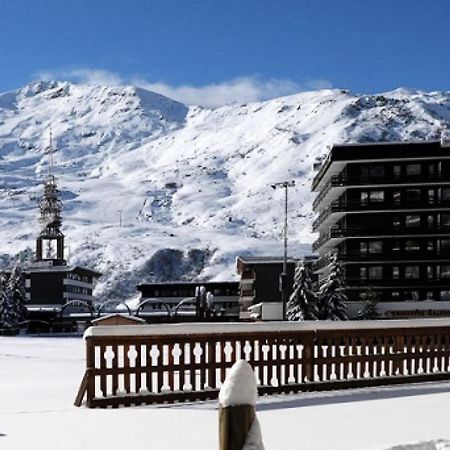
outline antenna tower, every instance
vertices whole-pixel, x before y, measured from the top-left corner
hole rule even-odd
[[[53,140],[52,133],[50,130],[50,140],[48,152],[48,175],[44,182],[44,192],[39,202],[41,230],[36,242],[36,261],[47,261],[54,265],[65,265],[64,252],[64,236],[60,229],[62,224],[62,203],[59,197],[59,192],[57,188],[56,179],[53,172]]]

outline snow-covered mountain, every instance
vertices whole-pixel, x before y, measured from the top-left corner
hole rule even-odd
[[[235,278],[235,257],[239,254],[281,254],[283,192],[270,189],[270,184],[284,179],[296,179],[298,185],[290,190],[290,254],[309,252],[313,196],[310,191],[314,160],[327,152],[327,146],[335,143],[437,139],[450,121],[450,92],[413,92],[402,89],[378,95],[357,95],[341,90],[325,90],[303,93],[259,103],[227,105],[214,110],[183,105],[157,94],[133,86],[115,87],[78,85],[65,82],[39,82],[0,95],[0,243],[1,262],[33,245],[39,229],[37,202],[48,167],[46,151],[51,128],[55,147],[55,170],[64,203],[64,230],[72,263],[82,264],[104,273],[96,293],[103,298],[130,296],[135,293],[134,285],[145,280]]]

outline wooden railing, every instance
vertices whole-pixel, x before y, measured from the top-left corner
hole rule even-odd
[[[261,394],[282,393],[368,386],[434,380],[450,379],[450,319],[423,319],[404,321],[261,323],[247,324],[192,324],[156,325],[104,326],[91,327],[85,334],[87,368],[75,404],[80,406],[85,393],[87,407],[99,407],[202,400],[216,398],[227,372],[236,360],[245,359],[253,366]]]

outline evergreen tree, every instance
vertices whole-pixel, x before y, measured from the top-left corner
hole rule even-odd
[[[21,321],[25,319],[27,314],[27,310],[25,305],[26,301],[25,288],[25,277],[18,264],[16,264],[11,272],[8,276],[4,274],[1,276],[0,285],[0,327],[8,329],[17,329]]]
[[[2,273],[0,275],[0,328],[7,329],[13,328],[13,317],[10,299],[8,292],[7,283],[7,278],[6,274]]]
[[[371,320],[375,319],[379,317],[378,306],[378,295],[371,288],[367,290],[366,295],[365,301],[363,307],[358,312],[356,317],[360,320]]]
[[[291,321],[310,320],[317,320],[318,311],[317,306],[317,296],[313,289],[313,285],[310,268],[303,263],[299,262],[296,267],[294,275],[294,280],[293,291],[287,304],[286,318]]]
[[[336,255],[331,255],[331,267],[330,272],[326,281],[319,289],[319,311],[318,318],[322,320],[348,320],[347,305],[346,306],[347,298],[343,291],[344,287],[343,278],[343,270],[337,259]]]

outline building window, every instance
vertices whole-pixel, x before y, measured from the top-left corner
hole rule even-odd
[[[406,192],[406,201],[409,203],[415,202],[419,202],[420,200],[420,189],[407,189]]]
[[[434,177],[435,173],[435,167],[434,163],[430,163],[429,165],[428,163],[428,174],[431,176],[429,177]]]
[[[368,192],[364,192],[366,191],[360,193],[360,197],[361,205],[363,206],[367,206],[368,202]]]
[[[392,247],[392,251],[395,252],[399,252],[401,248],[400,245],[400,241],[396,241],[398,240],[394,241],[393,242]]]
[[[407,164],[406,167],[406,175],[409,176],[419,176],[421,173],[421,165],[419,164]]]
[[[418,241],[412,240],[406,240],[405,245],[405,251],[408,252],[413,252],[420,251],[420,245]]]
[[[401,225],[401,221],[400,216],[396,214],[396,215],[393,216],[393,227],[395,228],[399,228]]]
[[[426,300],[429,301],[434,300],[434,295],[433,291],[427,291],[426,296]]]
[[[430,229],[434,229],[434,223],[435,225],[434,217],[433,215],[429,215],[427,216],[427,220],[428,228]]]
[[[379,178],[384,177],[385,173],[384,168],[384,166],[380,165],[373,165],[369,166],[369,172],[371,177]]]
[[[405,291],[405,300],[408,301],[419,301],[419,292],[414,290],[415,291]]]
[[[367,254],[368,250],[368,247],[367,242],[360,242],[360,253],[363,254]]]
[[[441,254],[450,254],[450,239],[441,239],[440,242],[440,250]]]
[[[399,266],[393,266],[392,269],[392,278],[395,279],[399,279]]]
[[[430,240],[428,240],[427,243],[427,251],[432,252],[434,251],[434,241]]]
[[[420,277],[420,273],[419,266],[417,265],[409,265],[405,266],[405,279],[417,279]]]
[[[427,277],[429,280],[433,280],[434,278],[434,266],[428,265],[427,268]]]
[[[391,297],[392,301],[399,301],[400,299],[400,292],[398,291],[392,291],[391,293]]]
[[[369,279],[382,279],[382,266],[373,266],[369,267],[368,275]]]
[[[394,178],[400,178],[401,176],[401,166],[399,165],[394,165],[393,168],[393,174]]]
[[[377,190],[375,191],[370,191],[369,194],[369,202],[372,203],[377,203],[384,202],[384,191],[382,190]]]
[[[428,192],[428,202],[431,206],[432,205],[435,203],[435,190],[433,189],[429,189]]]
[[[449,202],[450,200],[450,188],[442,188],[441,195],[441,200],[444,202]]]
[[[393,203],[394,205],[398,205],[401,204],[401,191],[394,191],[393,194]]]
[[[441,265],[440,268],[440,278],[443,279],[449,279],[450,277],[450,265]]]
[[[443,301],[450,301],[450,290],[441,290],[440,293],[440,300]]]
[[[405,226],[409,228],[410,227],[420,227],[420,215],[406,215],[405,222]]]
[[[450,228],[450,214],[441,214],[441,226],[444,228]]]
[[[369,245],[368,249],[370,254],[378,254],[382,252],[383,241],[372,241],[368,243],[370,244]]]
[[[360,267],[360,279],[362,280],[366,280],[367,278],[367,269],[364,267]]]

